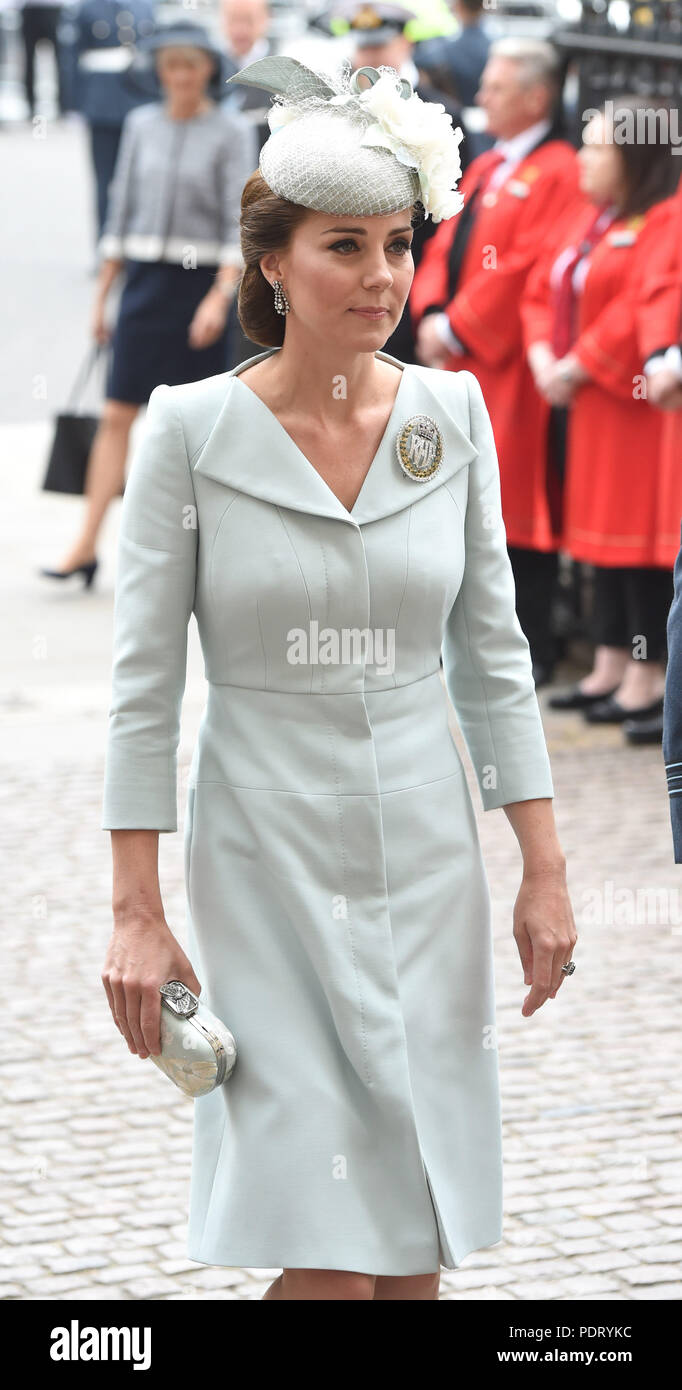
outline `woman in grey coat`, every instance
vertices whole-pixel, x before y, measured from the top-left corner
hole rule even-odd
[[[424,106],[392,69],[372,70],[371,107],[353,79],[348,90],[281,56],[252,64],[238,75],[287,96],[242,196],[240,318],[249,337],[267,349],[237,368],[202,382],[156,389],[122,507],[115,616],[113,679],[102,826],[112,832],[114,926],[102,973],[111,1013],[131,1052],[143,1059],[160,1052],[159,987],[174,978],[195,991],[234,1034],[239,1059],[227,1081],[195,1099],[188,1252],[197,1263],[282,1269],[264,1297],[289,1300],[437,1299],[441,1265],[455,1269],[468,1252],[500,1241],[502,1224],[501,1139],[489,892],[465,770],[452,736],[439,660],[467,742],[485,811],[504,806],[523,852],[523,879],[514,910],[514,930],[528,992],[521,1008],[526,1018],[558,993],[577,937],[552,810],[553,786],[526,640],[516,617],[492,428],[473,374],[403,364],[380,349],[403,312],[413,275],[410,247],[416,207],[439,218],[458,211],[456,148],[450,119]],[[157,882],[158,835],[177,829],[175,773],[190,614],[197,616],[209,694],[189,773],[184,836],[188,952],[167,924]]]
[[[123,489],[130,430],[139,411],[158,384],[173,385],[202,379],[223,370],[227,359],[227,327],[229,306],[242,264],[238,228],[239,199],[244,182],[257,163],[256,134],[242,115],[229,111],[209,94],[221,72],[221,56],[201,26],[186,23],[158,30],[144,45],[155,60],[165,100],[136,107],[125,118],[100,249],[102,259],[94,306],[93,331],[96,341],[105,345],[111,336],[106,320],[106,299],[122,271],[125,277],[114,332],[102,419],[92,445],[86,480],[86,509],[79,533],[57,569],[44,568],[41,573],[59,581],[79,573],[90,586],[97,568],[96,541],[108,505]]]

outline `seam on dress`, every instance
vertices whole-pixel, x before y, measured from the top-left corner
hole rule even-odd
[[[337,791],[331,794],[336,798],[337,816],[341,847],[344,895],[347,909],[346,924],[356,985],[364,1059],[365,1078],[368,1085],[373,1085],[368,1063],[368,1049],[364,1005],[356,956],[355,943],[351,921],[350,896],[347,891],[348,887],[348,864],[342,817],[341,798],[344,794],[339,791],[337,786]],[[338,783],[338,770],[333,739],[333,728],[329,724],[327,728],[334,768],[334,775]]]
[[[397,638],[397,629],[407,587],[409,572],[409,562],[410,554],[409,550],[411,523],[414,504],[410,504],[408,512],[407,531],[405,547],[405,575],[403,587],[397,612],[394,621],[394,631]],[[394,673],[393,689],[397,688],[397,684]]]
[[[312,618],[312,605],[310,593],[301,561],[288,528],[282,514],[282,508],[276,504],[276,510],[292,550],[300,572],[302,582],[305,590],[308,606],[309,624]],[[310,681],[310,693],[312,693],[312,688],[313,674],[311,670]],[[325,578],[326,576],[326,567],[325,569]]]
[[[462,509],[450,486],[450,480],[447,480],[444,485],[446,490],[451,498],[451,499],[454,504],[463,523],[465,522],[465,515],[462,511]]]
[[[320,540],[320,550],[324,571],[324,589],[325,611],[325,628],[328,624],[329,614],[329,575],[326,552],[324,543]],[[319,687],[320,693],[324,694],[329,692],[325,689],[326,681],[326,670],[324,666],[320,669],[320,682]],[[313,672],[311,668],[310,683],[310,693],[312,693]]]
[[[263,659],[263,668],[264,688],[268,690],[267,665],[267,656],[261,621],[259,600],[256,598],[256,613],[261,647]]]
[[[461,763],[459,769],[455,772],[407,786],[376,792],[369,791],[363,792],[343,792],[339,791],[325,792],[318,792],[307,789],[303,791],[286,788],[256,787],[245,784],[239,784],[225,780],[201,778],[187,785],[194,787],[201,785],[214,785],[226,787],[236,790],[246,790],[268,794],[279,794],[291,796],[322,797],[343,797],[347,799],[355,798],[382,797],[399,793],[408,790],[417,790],[454,777],[461,777],[464,769]]]
[[[192,454],[189,458],[191,463],[204,448],[210,437],[212,432],[212,429],[207,436]]]
[[[318,691],[310,692],[311,696],[322,694],[326,696],[343,697],[363,696],[386,693],[390,693],[396,689],[403,689],[416,684],[440,674],[440,666],[433,671],[409,681],[403,682],[398,685],[382,687],[375,689],[365,687],[364,690],[334,691]],[[220,689],[231,688],[250,691],[256,693],[279,693],[285,695],[302,695],[301,690],[272,688],[263,692],[262,687],[247,685],[242,685],[231,681],[219,682],[207,678],[208,684]]]
[[[209,591],[212,599],[216,599],[213,586],[213,574],[214,558],[217,540],[226,515],[237,500],[240,494],[236,491],[224,508],[220,516],[215,532],[208,559],[208,579]]]

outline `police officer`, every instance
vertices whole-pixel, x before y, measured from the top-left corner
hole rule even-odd
[[[364,3],[360,0],[339,0],[325,13],[329,21],[343,18],[348,22],[347,36],[353,40],[354,47],[351,61],[354,69],[364,66],[379,67],[383,64],[395,68],[399,75],[409,80],[413,90],[425,101],[441,103],[450,117],[454,128],[460,127],[465,132],[459,148],[462,171],[467,168],[471,157],[468,133],[460,106],[453,97],[434,86],[417,67],[413,59],[414,43],[408,35],[415,13],[398,4],[377,0]],[[414,326],[407,305],[401,320],[384,345],[384,350],[406,363],[416,363]],[[413,230],[412,255],[416,270],[426,244],[437,228],[430,218]]]
[[[64,10],[58,36],[62,48],[68,109],[80,111],[89,127],[91,157],[96,187],[97,241],[101,238],[106,215],[108,190],[114,171],[124,118],[132,108],[152,99],[151,95],[129,83],[126,78],[135,45],[139,39],[151,34],[155,30],[154,8],[150,0],[126,0],[125,9],[118,0],[85,0]]]

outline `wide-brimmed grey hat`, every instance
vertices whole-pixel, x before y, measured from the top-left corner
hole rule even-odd
[[[311,209],[341,215],[387,215],[421,201],[426,215],[438,222],[460,211],[463,199],[454,189],[462,173],[458,147],[463,137],[442,104],[425,102],[391,66],[363,67],[352,73],[347,58],[335,74],[321,73],[286,55],[276,55],[253,62],[227,80],[269,90],[274,103],[267,115],[271,133],[261,150],[258,164],[262,177],[275,194]]]
[[[125,74],[125,83],[130,89],[151,99],[159,99],[163,94],[156,67],[156,54],[163,48],[188,46],[200,49],[214,58],[214,69],[206,88],[207,95],[217,102],[224,96],[223,87],[224,61],[223,54],[204,27],[191,21],[183,21],[178,23],[158,25],[152,34],[140,39],[134,50],[131,62]]]
[[[203,26],[190,21],[184,21],[176,23],[161,25],[150,35],[139,42],[139,51],[153,53],[161,48],[172,47],[193,47],[201,49],[213,57],[218,65],[222,64],[223,56],[208,32]]]

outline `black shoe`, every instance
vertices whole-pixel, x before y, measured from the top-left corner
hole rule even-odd
[[[47,577],[59,579],[64,579],[80,573],[84,574],[84,588],[88,588],[92,585],[98,565],[98,561],[96,557],[94,560],[72,568],[67,570],[60,570],[42,567],[40,570],[40,574]]]
[[[663,714],[651,717],[623,721],[623,732],[628,741],[633,744],[661,744],[663,733]]]
[[[547,702],[550,707],[557,709],[585,709],[610,697],[618,687],[614,687],[611,691],[596,694],[583,692],[578,683],[566,690],[549,697]]]
[[[532,662],[532,671],[534,682],[536,689],[551,683],[553,678],[554,670],[554,665],[541,662]]]
[[[663,712],[663,697],[645,706],[633,709],[628,709],[621,705],[615,697],[611,696],[601,702],[584,711],[584,716],[587,721],[594,723],[621,723],[627,720],[637,721]]]

